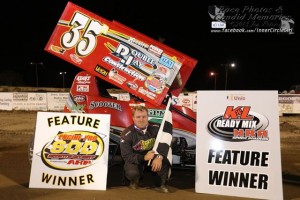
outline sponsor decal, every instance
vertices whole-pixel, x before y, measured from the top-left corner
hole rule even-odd
[[[152,53],[158,57],[160,57],[162,55],[163,51],[163,50],[156,46],[152,45],[150,45],[148,49],[149,52]]]
[[[145,141],[146,140],[140,140],[137,144],[132,147],[135,151],[147,150],[151,150],[149,149],[153,148],[155,142],[155,138],[152,138]]]
[[[76,79],[76,83],[79,84],[89,84],[91,79],[91,76],[89,75],[85,75],[87,76],[77,76]]]
[[[171,69],[172,69],[175,63],[174,61],[165,56],[162,56],[159,61],[159,63]]]
[[[207,126],[208,132],[213,136],[219,139],[227,141],[233,141],[237,142],[242,141],[256,140],[267,141],[269,140],[268,130],[266,130],[269,124],[268,119],[264,116],[258,113],[250,111],[252,107],[248,106],[240,106],[236,107],[232,106],[227,106],[225,112],[217,116],[210,120]]]
[[[129,81],[126,83],[127,87],[128,87],[134,90],[137,90],[138,86],[137,84],[131,81]]]
[[[138,90],[138,92],[142,94],[147,96],[147,97],[151,99],[155,99],[156,98],[156,94],[153,93],[147,90],[142,87],[141,86]]]
[[[82,63],[82,59],[81,59],[75,54],[70,54],[70,57],[72,61],[78,64],[81,64]]]
[[[184,99],[183,98],[182,103],[186,104],[190,104],[190,100],[188,99]]]
[[[149,122],[159,124],[163,123],[162,122],[162,120],[164,116],[165,112],[165,110],[155,109],[148,109]]]
[[[152,92],[157,93],[155,94],[160,94],[163,90],[165,86],[165,82],[162,76],[158,75],[159,74],[156,74],[149,76],[145,82],[145,86]]]
[[[150,46],[142,41],[135,39],[137,38],[130,37],[128,41],[141,47],[146,49]]]
[[[132,66],[138,69],[141,68],[145,68],[145,65],[151,66],[152,69],[156,69],[155,60],[148,55],[137,49],[132,47],[130,48],[128,45],[120,43],[117,48],[116,51],[112,54],[114,55],[120,58],[121,58],[120,62],[127,66],[131,65]]]
[[[164,114],[165,114],[165,110],[155,109],[150,109],[149,107],[148,113],[149,117],[158,117],[163,118]]]
[[[82,102],[86,101],[86,96],[84,95],[76,95],[73,97],[75,102]]]
[[[170,74],[170,72],[167,68],[163,67],[159,66],[161,67],[158,67],[158,71],[161,75],[162,74],[163,77],[168,78]]]
[[[107,56],[103,58],[103,61],[108,64],[124,72],[137,79],[141,81],[144,81],[145,80],[145,76],[142,75],[136,71],[132,69],[128,68],[129,67],[120,62],[114,61],[111,57]]]
[[[76,87],[76,91],[79,92],[89,92],[89,85],[77,85]]]
[[[130,108],[131,107],[134,107],[139,105],[146,106],[145,103],[129,103]]]
[[[118,71],[116,69],[112,69],[112,71],[111,69],[108,75],[110,80],[111,79],[118,83],[122,85],[126,80],[126,78],[118,74]]]
[[[50,49],[55,52],[58,53],[63,54],[65,51],[65,49],[61,47],[53,45],[50,45]]]
[[[103,108],[109,108],[114,109],[120,111],[122,111],[122,108],[120,104],[114,102],[100,101],[91,101],[89,108],[92,109],[105,107]]]
[[[105,77],[108,75],[109,71],[110,70],[108,70],[103,67],[99,65],[97,65],[94,70],[96,72],[97,72]]]

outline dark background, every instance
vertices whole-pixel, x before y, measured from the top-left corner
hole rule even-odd
[[[148,36],[157,40],[161,37],[165,39],[164,43],[169,46],[198,60],[197,64],[186,85],[186,89],[190,91],[203,90],[213,90],[215,86],[214,77],[209,75],[212,70],[218,73],[216,77],[216,90],[224,90],[225,80],[225,68],[222,64],[236,63],[236,68],[228,70],[227,90],[289,90],[291,85],[300,84],[299,53],[299,42],[297,28],[296,4],[291,1],[210,1],[180,0],[176,1],[162,0],[145,1],[99,0],[73,0],[72,2],[108,20],[115,20]],[[45,51],[45,47],[68,1],[64,0],[56,0],[24,1],[19,0],[6,2],[7,6],[2,6],[1,21],[0,85],[36,86],[36,67],[38,71],[38,87],[62,87],[62,76],[58,72],[68,72],[65,76],[65,88],[70,87],[74,77],[81,69]],[[211,33],[211,19],[208,13],[208,5],[225,5],[233,7],[249,6],[262,7],[275,7],[282,6],[284,15],[293,16],[295,23],[295,34],[255,33]]]

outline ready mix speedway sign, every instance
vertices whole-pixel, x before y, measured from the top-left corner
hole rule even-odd
[[[66,113],[44,112],[37,112],[37,118],[36,129],[30,181],[29,187],[34,188],[47,188],[70,189],[81,189],[106,190],[108,156],[109,138],[110,115],[96,114],[82,114]]]
[[[283,199],[282,186],[280,138],[278,107],[278,91],[197,91],[197,112],[202,114],[197,116],[197,132],[196,143],[197,147],[196,168],[196,192],[245,197],[267,199]]]

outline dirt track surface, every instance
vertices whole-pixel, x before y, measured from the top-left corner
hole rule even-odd
[[[108,172],[107,191],[77,190],[41,189],[29,188],[30,168],[31,167],[28,158],[28,145],[34,130],[36,119],[36,112],[14,111],[10,112],[0,111],[0,157],[1,161],[0,170],[0,200],[21,200],[26,199],[44,200],[53,199],[58,200],[62,199],[75,200],[118,199],[130,200],[137,199],[153,199],[157,200],[174,199],[182,200],[185,199],[203,199],[226,200],[249,199],[245,198],[195,193],[195,175],[194,170],[173,170],[173,177],[169,184],[170,194],[164,194],[154,190],[151,186],[152,181],[151,177],[145,178],[143,181],[147,187],[143,187],[137,190],[131,190],[122,184],[121,179],[121,168],[118,164],[109,168]],[[293,199],[300,199],[300,116],[288,116],[280,117],[281,143],[281,154],[283,177],[283,189],[284,199],[288,200]]]

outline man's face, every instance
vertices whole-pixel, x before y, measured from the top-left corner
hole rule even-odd
[[[144,128],[148,125],[148,115],[147,111],[144,110],[142,111],[137,110],[134,114],[133,119],[134,124],[139,128],[143,129]]]

